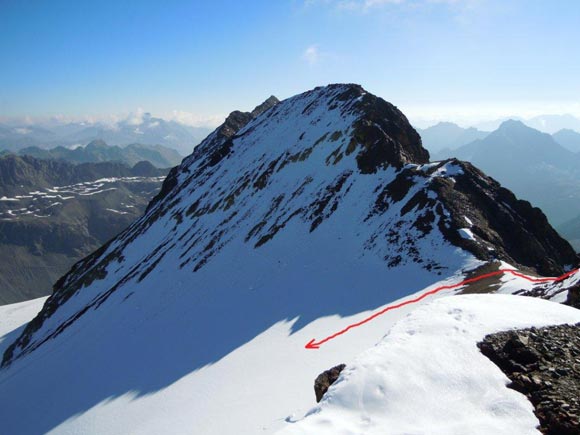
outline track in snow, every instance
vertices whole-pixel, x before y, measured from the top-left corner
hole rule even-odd
[[[314,338],[305,345],[305,349],[317,349],[323,344],[346,333],[352,329],[363,325],[388,312],[402,307],[408,305],[416,303],[427,297],[444,290],[455,289],[464,285],[480,281],[491,277],[505,274],[509,274],[529,281],[535,283],[541,283],[561,281],[569,277],[578,272],[580,268],[576,268],[558,277],[533,278],[522,274],[514,270],[508,269],[502,269],[472,278],[466,279],[458,283],[450,285],[444,285],[428,291],[413,299],[389,306],[356,323],[349,325],[345,328],[317,342]]]

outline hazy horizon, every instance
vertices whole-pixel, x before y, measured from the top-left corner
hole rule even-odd
[[[496,0],[294,0],[275,2],[172,2],[169,6],[146,0],[136,5],[110,1],[82,5],[68,0],[45,3],[7,1],[0,6],[0,21],[5,37],[0,42],[4,65],[0,72],[0,120],[37,120],[44,119],[117,121],[131,115],[145,112],[189,125],[215,127],[231,110],[250,110],[271,94],[283,99],[323,84],[352,81],[398,106],[418,128],[442,121],[451,121],[465,127],[511,117],[527,119],[538,115],[569,114],[580,118],[579,57],[573,56],[579,37],[580,4],[572,1],[551,2],[515,0],[508,2]]]

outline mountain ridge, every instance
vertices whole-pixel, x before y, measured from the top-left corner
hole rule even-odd
[[[569,150],[557,143],[552,136],[529,127],[520,121],[508,120],[484,139],[478,140],[457,149],[436,154],[434,158],[439,159],[454,157],[471,162],[518,195],[527,199],[544,211],[552,224],[557,226],[580,214],[579,198],[578,191],[580,187],[580,155]]]
[[[173,149],[158,145],[146,145],[135,143],[123,147],[115,146],[110,146],[101,140],[93,140],[85,146],[78,147],[71,149],[61,146],[53,148],[47,149],[36,147],[26,147],[14,153],[21,156],[26,155],[37,158],[43,159],[62,160],[74,163],[93,163],[109,161],[117,161],[132,166],[141,161],[148,161],[158,168],[169,168],[177,165],[181,162],[182,157],[178,152]]]
[[[63,161],[48,161],[25,156],[8,155],[0,158],[0,304],[12,303],[49,294],[53,283],[75,263],[125,228],[144,211],[146,205],[158,188],[167,170],[157,169],[148,162],[140,162],[131,167],[121,163],[105,162],[74,165]]]
[[[178,240],[193,240],[194,244],[183,251],[180,269],[188,265],[197,273],[227,244],[230,222],[239,211],[228,212],[245,190],[250,193],[247,200],[262,193],[272,177],[287,165],[307,160],[316,146],[327,140],[327,149],[336,143],[335,149],[326,156],[326,168],[336,168],[347,155],[363,177],[390,168],[397,171],[393,180],[375,192],[376,201],[364,221],[370,221],[389,209],[388,200],[409,200],[400,208],[400,219],[394,226],[408,226],[424,236],[437,228],[448,242],[465,250],[481,260],[499,259],[531,268],[545,274],[560,275],[565,264],[574,264],[577,259],[573,250],[549,225],[540,210],[534,209],[526,201],[517,201],[511,193],[470,165],[454,160],[427,165],[429,153],[421,147],[420,137],[396,108],[388,103],[367,93],[359,85],[332,85],[307,92],[270,107],[257,117],[234,111],[222,126],[209,136],[179,168],[173,190],[149,209],[148,213],[119,238],[115,245],[131,244],[145,231],[170,214],[174,232],[185,218],[200,220],[220,210],[224,216],[221,231],[208,226],[210,237],[190,255],[192,248],[196,247],[195,233],[186,230]],[[208,193],[196,194],[203,186],[216,187],[217,183],[214,167],[221,166],[237,152],[254,155],[252,147],[238,145],[261,128],[267,136],[269,123],[280,124],[279,118],[301,119],[290,117],[290,113],[312,120],[309,125],[323,124],[326,129],[333,123],[322,119],[340,115],[340,120],[347,119],[347,134],[341,130],[312,139],[311,146],[301,144],[304,132],[294,133],[300,145],[297,153],[284,148],[272,154],[250,157],[251,166],[256,166],[252,159],[262,161],[257,170],[240,169],[242,176],[235,175],[230,186],[222,185],[216,200],[207,200]],[[302,207],[280,211],[281,196],[275,196],[268,200],[271,209],[263,216],[274,217],[271,224],[255,222],[245,237],[245,243],[252,243],[256,250],[271,241],[293,218],[301,216],[309,225],[311,233],[334,213],[341,199],[351,189],[345,183],[353,174],[353,169],[343,169],[330,178],[327,185],[306,210]],[[415,262],[426,262],[427,271],[440,268],[436,260],[432,265],[426,252],[419,252],[414,240],[408,237],[404,240],[391,229],[389,244],[399,245],[400,254],[389,254],[384,258],[388,266],[395,267],[403,262],[402,252]],[[175,239],[167,239],[144,261],[150,265],[141,273],[134,267],[118,284],[134,279],[143,280],[176,245]],[[113,244],[84,262],[82,269],[96,268],[93,274],[101,275],[110,262],[125,256]],[[47,303],[47,309],[59,299],[66,300],[76,292],[83,281],[73,277],[82,267],[76,267],[56,285],[55,294]],[[514,213],[520,220],[518,228],[528,227],[523,232],[499,224],[501,217],[510,223],[514,223]],[[405,223],[405,214],[415,209],[422,213],[421,221]],[[292,196],[300,195],[311,181],[304,179]],[[366,249],[377,249],[375,234],[365,242]],[[117,285],[102,294],[98,306],[117,289]],[[465,237],[458,230],[469,226],[473,236]],[[27,334],[39,326],[37,322],[30,322]],[[189,205],[185,207],[174,198],[178,195]],[[426,183],[426,187],[414,192],[412,187]],[[444,199],[444,209],[432,198]],[[482,215],[474,214],[473,210],[484,211]],[[106,260],[99,265],[99,257]],[[412,162],[416,166],[404,167]],[[493,214],[494,221],[487,220]]]
[[[272,394],[270,377],[260,372],[265,367],[276,367],[277,373],[294,370],[315,356],[303,356],[304,343],[343,318],[356,318],[395,299],[407,297],[440,281],[453,281],[492,260],[509,262],[531,273],[556,273],[578,263],[572,248],[552,230],[542,213],[469,164],[453,160],[431,163],[418,134],[398,108],[354,84],[322,86],[273,105],[256,116],[233,111],[224,125],[213,132],[168,176],[160,193],[139,220],[100,249],[76,264],[58,283],[43,309],[4,353],[1,375],[6,374],[3,390],[26,397],[21,383],[25,378],[45,400],[60,396],[59,408],[39,422],[26,422],[37,431],[47,431],[67,422],[73,414],[81,420],[99,403],[116,404],[129,394],[134,405],[166,394],[171,395],[185,381],[192,396],[205,395],[212,383],[203,376],[211,372],[227,390],[227,407],[236,416],[222,421],[209,420],[222,400],[195,400],[187,415],[202,433],[252,433],[251,424],[240,415],[249,413],[259,395]],[[325,365],[336,352],[358,352],[384,336],[384,325],[377,323],[362,333],[328,345],[315,361]],[[279,420],[287,395],[264,404],[270,420]],[[243,372],[223,368],[244,356]],[[54,393],[44,379],[57,380],[65,387]],[[282,383],[296,394],[296,382],[283,378]],[[110,374],[94,383],[94,370]],[[134,412],[131,406],[122,409],[124,414]],[[159,367],[151,377],[151,363]]]

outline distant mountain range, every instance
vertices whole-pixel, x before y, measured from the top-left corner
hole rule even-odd
[[[577,252],[580,252],[580,214],[578,216],[564,223],[557,227],[558,232],[571,243],[571,245],[575,248]]]
[[[511,119],[521,121],[530,127],[546,133],[553,134],[563,129],[569,129],[580,132],[580,119],[570,114],[562,114],[558,115],[551,114],[547,115],[540,115],[528,118],[516,117],[515,116],[480,122],[473,124],[473,127],[481,130],[492,131],[497,129],[504,122]]]
[[[77,261],[90,253],[124,229],[143,213],[148,202],[158,192],[167,170],[156,168],[148,162],[141,162],[131,167],[122,163],[110,162],[73,164],[62,161],[37,159],[29,156],[0,156],[0,305],[29,299],[49,294],[55,281]]]
[[[580,215],[580,154],[572,152],[556,141],[561,135],[552,136],[527,126],[520,121],[509,120],[503,123],[498,129],[482,139],[477,140],[453,150],[443,150],[433,155],[433,159],[443,159],[453,157],[469,161],[495,178],[519,196],[527,199],[544,211],[554,226],[559,225]]]
[[[452,122],[441,122],[424,129],[416,128],[422,138],[423,144],[433,155],[449,155],[451,150],[454,150],[479,139],[483,139],[491,132],[479,130],[475,127],[464,128]],[[555,141],[570,151],[575,152],[580,152],[580,124],[577,131],[569,128],[560,129],[551,135]],[[532,126],[538,124],[538,120],[534,119],[525,121],[515,119],[530,127],[543,132],[543,129]]]
[[[425,129],[417,129],[422,139],[424,147],[432,153],[437,153],[446,150],[453,150],[478,139],[482,139],[487,136],[489,132],[479,130],[473,127],[467,128],[463,128],[451,122],[441,122]]]
[[[36,146],[24,148],[16,152],[19,156],[27,155],[41,159],[64,160],[73,163],[91,163],[113,161],[122,162],[129,166],[132,166],[141,161],[147,161],[159,168],[169,168],[177,165],[181,162],[182,157],[176,150],[160,145],[133,144],[123,147],[107,145],[103,140],[95,140],[84,146],[77,147],[72,149],[61,146],[49,149],[40,148]]]
[[[211,130],[204,127],[192,127],[173,121],[169,121],[146,114],[140,117],[123,120],[113,124],[99,123],[90,124],[83,122],[62,124],[40,125],[16,125],[0,124],[0,149],[15,151],[28,147],[51,148],[58,146],[66,147],[83,145],[95,140],[102,140],[111,145],[125,146],[136,143],[148,145],[162,145],[176,150],[182,155],[189,155],[195,147]]]

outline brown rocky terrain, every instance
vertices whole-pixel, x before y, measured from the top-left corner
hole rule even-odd
[[[580,324],[507,331],[489,335],[478,345],[482,353],[497,365],[512,382],[507,386],[524,394],[534,406],[536,415],[539,419],[541,432],[548,435],[580,435]]]

